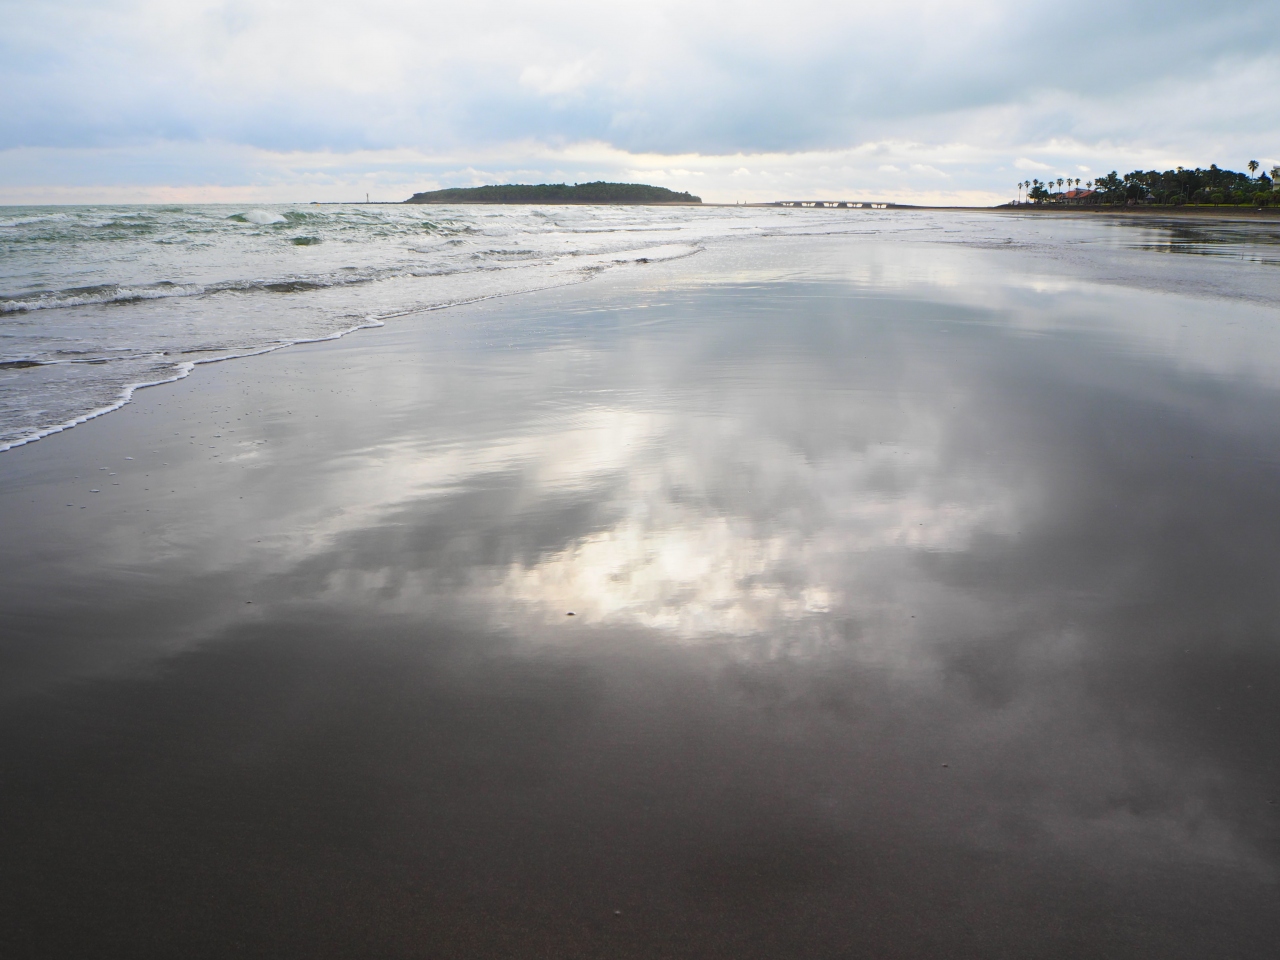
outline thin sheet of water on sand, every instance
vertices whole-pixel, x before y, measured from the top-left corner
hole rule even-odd
[[[450,310],[343,341],[210,368],[104,419],[0,459],[2,659],[1,938],[9,955],[951,957],[1270,956],[1278,933],[1280,663],[1280,334],[1267,264],[1194,261],[1219,288],[1252,269],[1249,299],[1168,295],[1153,282],[1094,283],[1055,259],[1003,250],[845,239],[745,243],[677,264],[638,266],[603,283]]]

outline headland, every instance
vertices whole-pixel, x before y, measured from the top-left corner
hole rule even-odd
[[[617,183],[598,181],[581,184],[516,184],[494,185],[466,188],[451,188],[417,193],[404,202],[420,204],[434,203],[449,204],[642,204],[646,205],[667,204],[683,205],[701,204],[701,198],[686,192],[676,192],[669,189],[645,184]]]

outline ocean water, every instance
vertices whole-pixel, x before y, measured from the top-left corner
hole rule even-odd
[[[586,281],[608,270],[694,255],[712,245],[748,242],[757,238],[859,233],[910,242],[1019,245],[1055,260],[1077,260],[1094,275],[1117,269],[1119,253],[1202,253],[1275,262],[1275,236],[1249,227],[1209,233],[1170,224],[1135,227],[973,213],[725,207],[526,207],[365,205],[0,207],[0,453],[117,409],[140,387],[180,379],[200,365],[346,334],[395,319],[410,323],[427,311],[464,302]],[[1193,271],[1180,270],[1154,282],[1185,289],[1196,282]],[[1252,273],[1245,288],[1217,293],[1249,296],[1258,283]]]

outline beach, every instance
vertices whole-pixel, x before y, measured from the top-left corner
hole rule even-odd
[[[380,323],[339,338],[204,364],[101,417],[0,453],[0,771],[0,951],[8,956],[261,957],[1271,957],[1280,927],[1280,282],[1274,238],[1229,227],[1104,224],[985,214],[954,227],[940,214],[890,230],[701,239],[662,258],[593,248],[590,276],[551,277],[438,309],[403,312],[388,294],[372,296]],[[329,324],[271,336],[320,339],[359,311],[345,299]]]

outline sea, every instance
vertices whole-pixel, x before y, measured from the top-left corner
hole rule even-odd
[[[751,207],[328,205],[256,205],[0,207],[0,453],[121,408],[137,389],[185,378],[200,366],[337,337],[462,303],[588,281],[606,272],[696,255],[711,246],[777,238],[849,234],[912,242],[1019,246],[1058,261],[1077,261],[1095,277],[1131,283],[1116,255],[1135,250],[1195,253],[1276,262],[1276,232],[1247,227],[1206,230],[1155,222],[1138,227],[1020,215],[889,209]],[[1151,281],[1194,293],[1195,277],[1176,270]],[[1216,292],[1251,297],[1248,287]]]

